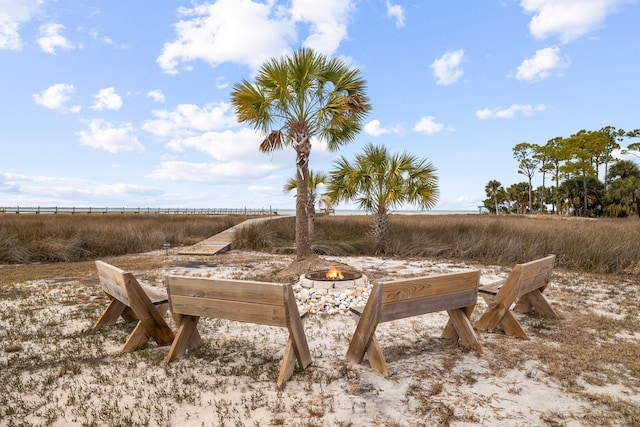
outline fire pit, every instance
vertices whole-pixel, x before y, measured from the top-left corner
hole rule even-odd
[[[333,266],[328,269],[313,271],[304,274],[300,276],[300,282],[302,286],[308,288],[331,289],[347,289],[365,285],[366,281],[366,277],[359,271],[346,269],[339,269]]]

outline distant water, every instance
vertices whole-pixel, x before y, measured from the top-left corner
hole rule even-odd
[[[463,214],[479,214],[478,210],[432,210],[428,211],[414,210],[399,210],[391,212],[391,214],[400,215],[440,215]],[[340,216],[363,215],[370,215],[370,213],[363,210],[336,209],[334,215]],[[277,211],[279,215],[295,215],[295,209],[278,209]]]

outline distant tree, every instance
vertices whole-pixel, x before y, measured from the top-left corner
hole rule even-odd
[[[640,215],[638,204],[640,200],[640,168],[634,162],[626,160],[619,160],[610,167],[608,177],[610,184],[606,194],[606,201],[604,210],[604,214],[611,217],[625,217],[637,214]]]
[[[581,130],[564,141],[571,155],[570,159],[567,161],[563,167],[564,172],[571,177],[581,176],[583,187],[583,203],[578,205],[585,209],[584,215],[587,216],[587,211],[589,204],[589,189],[588,180],[591,175],[597,179],[597,171],[594,165],[593,158],[593,153],[598,151],[602,145],[603,137],[602,133],[591,131]]]
[[[577,176],[564,180],[560,186],[560,193],[569,210],[576,216],[597,217],[602,215],[603,209],[603,205],[604,185],[593,173],[585,179],[581,176]],[[586,193],[584,190],[584,181],[588,187]]]
[[[356,202],[360,208],[373,213],[372,235],[378,252],[384,252],[390,228],[389,211],[407,203],[416,205],[422,209],[431,209],[436,205],[439,193],[435,167],[425,159],[420,159],[414,155],[406,152],[399,154],[392,154],[382,145],[367,144],[361,154],[356,155],[354,161],[350,162],[343,156],[336,160],[330,174],[327,194],[334,203],[351,200]]]
[[[532,179],[540,162],[539,158],[535,158],[535,154],[537,153],[537,145],[523,142],[516,145],[513,149],[514,158],[518,161],[518,173],[525,175],[528,179],[528,193],[529,197],[528,204],[530,213],[533,209],[532,196],[533,187],[532,189]]]
[[[500,212],[498,203],[500,198],[504,198],[504,189],[502,185],[499,181],[495,180],[491,180],[486,184],[485,189],[486,194],[488,198],[490,198],[493,202],[493,206],[489,210],[494,212],[496,215]]]
[[[326,141],[329,150],[333,151],[354,139],[361,130],[361,122],[371,108],[366,93],[366,86],[358,71],[337,58],[329,58],[310,49],[301,48],[289,56],[269,60],[257,71],[255,84],[245,80],[234,85],[231,95],[231,101],[239,122],[247,122],[266,136],[260,145],[261,152],[271,152],[287,146],[293,147],[296,153],[296,254],[298,261],[308,257],[311,251],[308,223],[308,172],[312,138],[318,138]]]
[[[510,211],[520,214],[525,213],[527,210],[530,191],[529,190],[529,184],[526,182],[522,182],[513,184],[506,189],[507,198],[510,203]]]
[[[314,172],[313,170],[309,170],[308,184],[309,188],[308,203],[308,209],[307,207],[309,226],[309,233],[310,237],[313,237],[315,229],[315,216],[316,218],[315,204],[318,197],[318,191],[322,185],[326,184],[327,178],[327,174],[320,172]],[[298,182],[297,177],[291,177],[285,184],[283,190],[285,192],[290,192],[297,189]]]

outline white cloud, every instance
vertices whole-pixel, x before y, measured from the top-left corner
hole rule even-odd
[[[413,130],[417,132],[423,132],[429,134],[437,133],[443,131],[446,127],[442,124],[436,122],[434,116],[425,116],[420,119],[414,126]]]
[[[326,55],[331,55],[337,50],[342,40],[347,37],[347,26],[350,15],[355,9],[353,4],[353,0],[325,0],[321,1],[313,0],[293,0],[290,13],[294,24],[299,23],[307,23],[310,25],[309,34],[303,44],[306,46]]]
[[[38,12],[42,4],[44,4],[44,0],[2,0],[0,7],[0,49],[17,50],[21,49],[22,45],[22,41],[20,37],[19,31],[22,24],[32,19]]]
[[[562,60],[560,56],[560,49],[557,47],[549,47],[543,49],[537,50],[534,57],[524,60],[521,65],[517,68],[516,77],[517,79],[532,82],[547,78],[550,74],[551,69],[566,68],[569,64],[568,60]]]
[[[527,104],[514,104],[509,107],[504,109],[499,107],[492,109],[485,108],[476,112],[476,116],[481,119],[495,119],[493,118],[508,119],[513,118],[515,114],[519,112],[526,116],[529,116],[537,112],[545,111],[545,104],[539,104],[535,106]]]
[[[522,0],[520,4],[524,11],[534,15],[529,24],[530,31],[535,39],[544,39],[557,35],[562,43],[568,43],[603,26],[607,15],[617,12],[618,6],[630,2],[626,0]]]
[[[144,152],[144,146],[140,144],[136,136],[132,135],[133,127],[130,123],[124,123],[116,128],[113,124],[102,119],[95,119],[90,122],[88,130],[84,130],[76,133],[78,135],[81,145],[101,149],[114,154],[124,151]]]
[[[390,17],[395,19],[397,28],[402,28],[405,24],[405,11],[403,7],[399,5],[394,5],[388,0],[386,1],[387,11],[387,15]]]
[[[441,57],[437,59],[430,65],[433,70],[433,73],[436,78],[436,83],[439,85],[448,85],[456,82],[462,77],[463,71],[461,64],[464,57],[464,49],[459,49],[459,50],[448,52]]]
[[[255,69],[269,58],[280,55],[288,50],[288,42],[295,40],[295,26],[286,19],[272,19],[273,1],[264,4],[248,0],[219,0],[214,3],[197,5],[192,8],[180,8],[179,12],[181,20],[174,25],[176,40],[164,44],[161,54],[156,60],[165,73],[176,74],[180,63],[201,59],[213,66],[229,61],[247,65]]]
[[[250,181],[263,178],[278,168],[275,165],[265,162],[258,164],[254,164],[248,169],[246,163],[238,161],[232,162],[194,163],[179,161],[164,161],[146,176],[150,178],[160,180],[181,181],[203,183],[214,183],[218,184],[227,183],[238,183],[238,180]]]
[[[381,135],[391,133],[388,129],[381,127],[381,124],[379,120],[375,119],[368,123],[364,126],[364,132],[368,134],[369,135],[376,137]]]
[[[122,106],[122,98],[115,91],[114,87],[108,87],[100,90],[94,97],[94,103],[91,107],[92,109],[101,111],[106,109],[109,110],[119,110]]]
[[[143,123],[143,129],[157,136],[165,138],[181,138],[195,135],[205,131],[223,130],[237,124],[236,118],[230,108],[230,104],[226,103],[212,103],[202,107],[192,104],[180,104],[173,110],[157,110],[152,112],[154,119]]]
[[[273,1],[261,2],[250,0],[218,0],[210,4],[197,5],[192,8],[180,8],[179,13],[181,20],[174,25],[176,39],[165,44],[157,61],[165,73],[178,74],[181,63],[186,70],[189,66],[183,64],[196,60],[202,60],[214,66],[224,62],[235,62],[256,69],[269,58],[281,55],[291,50],[291,44],[299,44],[297,30],[307,28],[307,36],[302,44],[327,55],[333,54],[347,34],[347,26],[350,15],[354,10],[353,0],[293,0],[289,10]]]
[[[37,94],[32,95],[35,103],[49,109],[62,109],[70,99],[70,95],[75,89],[72,84],[66,84],[60,83],[52,86]]]
[[[65,29],[64,25],[55,23],[50,23],[39,26],[39,36],[37,41],[41,49],[46,52],[52,54],[56,54],[56,49],[59,48],[67,50],[74,49],[74,45],[59,33]]]
[[[154,89],[156,90],[152,90],[147,93],[147,96],[157,102],[163,103],[167,100],[166,99],[161,89]]]

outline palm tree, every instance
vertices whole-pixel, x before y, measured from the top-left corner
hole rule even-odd
[[[485,191],[488,197],[492,199],[494,204],[495,214],[498,215],[499,213],[498,196],[503,193],[504,193],[504,189],[502,185],[498,180],[492,180],[487,183],[485,187]]]
[[[330,173],[327,194],[334,202],[353,200],[363,209],[373,214],[372,234],[378,251],[384,251],[390,227],[389,211],[408,203],[417,205],[423,209],[429,209],[436,205],[439,193],[435,166],[423,159],[419,159],[414,155],[407,153],[391,155],[384,146],[376,146],[368,143],[362,154],[356,155],[354,163],[351,163],[343,156],[335,161],[334,168]]]
[[[309,187],[308,198],[308,208],[307,206],[308,216],[309,236],[313,238],[315,226],[314,225],[316,213],[315,209],[315,205],[318,194],[318,190],[320,186],[325,184],[327,180],[327,175],[322,172],[314,172],[313,170],[309,170],[308,183]],[[285,192],[290,192],[297,188],[297,178],[292,176],[285,184],[283,190]]]
[[[239,122],[247,122],[266,136],[260,145],[261,152],[271,152],[288,146],[293,147],[296,153],[296,254],[298,261],[308,257],[311,252],[308,224],[308,172],[312,138],[318,138],[326,141],[329,150],[334,151],[355,138],[361,129],[361,123],[371,107],[366,94],[366,85],[358,70],[350,67],[337,58],[329,58],[306,48],[301,48],[289,56],[274,58],[262,65],[253,84],[245,80],[234,85],[231,98]]]

